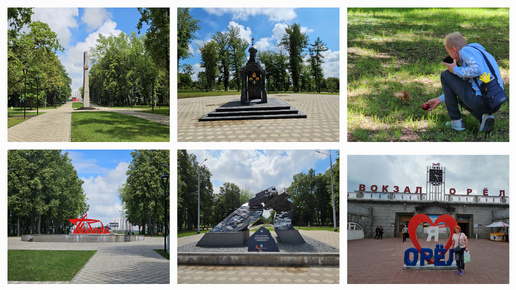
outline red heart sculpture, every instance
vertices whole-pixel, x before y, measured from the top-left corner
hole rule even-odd
[[[421,249],[421,245],[417,239],[416,231],[418,226],[423,222],[427,222],[430,226],[434,226],[441,222],[446,224],[450,230],[450,236],[445,246],[446,251],[448,251],[452,244],[452,240],[453,232],[454,228],[457,224],[456,220],[450,215],[442,215],[437,218],[434,223],[428,216],[424,214],[417,214],[409,220],[408,231],[410,239],[417,250],[420,254]],[[433,259],[427,260],[429,264],[433,264]]]

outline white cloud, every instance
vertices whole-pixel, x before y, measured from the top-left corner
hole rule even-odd
[[[107,20],[112,18],[112,14],[109,12],[104,8],[86,8],[85,7],[83,17],[82,15],[81,20],[88,26],[88,30],[91,31],[97,29],[102,26],[105,22]]]
[[[263,15],[267,16],[269,21],[289,21],[297,17],[297,15],[293,8],[204,8],[208,13],[220,16],[224,14],[232,14],[232,18],[235,20],[248,20],[249,16]]]
[[[78,8],[34,8],[33,10],[32,21],[40,21],[48,24],[52,31],[54,31],[57,35],[61,45],[66,48],[71,40],[72,30],[78,28],[77,18],[79,13]]]
[[[207,151],[189,150],[188,153],[193,153],[201,160],[208,159],[204,164],[207,166],[212,174],[212,183],[214,183],[214,192],[218,194],[219,188],[223,182],[227,182],[234,183],[242,189],[249,188],[253,194],[274,185],[278,190],[291,184],[293,175],[313,167],[317,161],[327,157],[312,150],[291,150],[283,151],[277,150],[255,151],[233,150],[221,151]]]
[[[228,28],[233,27],[238,27],[240,32],[240,38],[246,40],[251,45],[252,31],[250,27],[244,27],[244,26],[233,21],[230,21],[228,27]]]
[[[273,40],[270,38],[262,38],[255,43],[255,48],[259,51],[273,50],[274,49],[274,45],[269,41]]]
[[[95,46],[100,34],[102,34],[105,36],[114,35],[116,36],[123,32],[120,30],[116,29],[117,23],[111,20],[106,20],[103,25],[98,28],[98,30],[88,35],[83,42],[77,42],[75,46],[71,46],[71,47],[67,49],[65,57],[63,57],[62,62],[66,69],[72,79],[72,89],[75,90],[83,85],[83,55],[85,51],[90,51],[91,48]],[[91,63],[91,55],[90,57],[90,65]]]
[[[272,37],[278,41],[278,43],[282,39],[284,34],[286,33],[285,30],[288,26],[288,24],[282,23],[276,23],[273,29],[273,33]]]
[[[87,202],[90,206],[88,213],[88,218],[99,219],[105,224],[113,220],[113,218],[119,216],[119,212],[122,208],[117,195],[117,190],[127,179],[126,173],[128,169],[129,163],[124,162],[120,162],[115,169],[108,170],[106,174],[93,176],[87,179],[83,178],[84,183],[83,186],[84,191],[88,200]]]
[[[326,78],[331,77],[339,77],[340,73],[339,74],[340,69],[339,56],[339,51],[333,51],[329,50],[321,53],[324,57],[324,62],[322,65],[323,70],[325,79]]]
[[[198,77],[197,76],[199,72],[204,71],[204,68],[202,68],[200,63],[197,63],[192,66],[193,72],[195,74],[191,75],[192,81],[197,81],[198,79]]]

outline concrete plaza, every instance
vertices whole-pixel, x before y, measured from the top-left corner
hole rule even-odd
[[[405,250],[414,246],[409,238],[405,243],[401,238],[392,238],[377,240],[367,239],[348,241],[347,258],[347,284],[354,284],[509,284],[509,243],[503,242],[496,242],[485,239],[469,239],[469,248],[471,255],[471,263],[465,264],[464,276],[458,276],[456,269],[452,270],[403,270]],[[419,239],[422,247],[434,249],[437,242],[428,242]],[[446,240],[439,240],[438,244],[446,244]]]
[[[60,283],[80,284],[170,284],[170,261],[164,258],[153,250],[158,249],[163,249],[164,242],[163,238],[152,238],[146,237],[143,241],[112,243],[75,243],[53,242],[22,242],[20,237],[8,238],[8,250],[97,250],[97,251],[71,281],[64,281]],[[32,283],[23,281],[8,281],[12,284],[25,283]],[[58,283],[60,282],[43,282],[46,283]]]
[[[190,98],[179,99],[177,108],[178,120],[177,136],[179,142],[312,142],[339,142],[339,95],[311,94],[277,94],[268,96],[268,98],[277,98],[282,100],[306,114],[308,118],[298,119],[275,119],[253,120],[213,121],[198,122],[199,118],[221,106],[239,97],[239,95]]]
[[[297,267],[289,266],[247,266],[214,265],[178,265],[177,277],[179,284],[339,284],[339,266],[326,266],[322,265],[314,266]],[[318,241],[332,247],[339,249],[339,233],[327,231],[306,231],[300,230],[301,235]],[[202,238],[203,234],[178,238],[177,244],[179,247],[196,242]]]

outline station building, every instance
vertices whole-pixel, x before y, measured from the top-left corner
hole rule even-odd
[[[444,169],[435,164],[427,169],[427,177],[426,194],[421,186],[413,190],[407,187],[401,192],[397,186],[395,192],[387,190],[389,186],[361,185],[359,189],[347,194],[348,239],[373,238],[377,226],[382,227],[384,232],[382,237],[387,238],[402,237],[402,228],[409,223],[412,217],[418,214],[424,214],[434,220],[441,215],[449,215],[455,218],[462,230],[469,238],[488,239],[493,239],[492,232],[501,232],[501,228],[485,227],[495,222],[500,221],[509,224],[509,199],[504,190],[498,189],[489,194],[488,189],[484,189],[483,195],[469,195],[469,189],[464,193],[457,193],[455,189],[451,187],[445,194],[444,179]],[[426,224],[421,224],[416,232],[419,238],[424,236]],[[450,235],[448,228],[443,228],[439,235],[444,238]]]

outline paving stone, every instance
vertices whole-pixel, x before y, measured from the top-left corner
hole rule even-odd
[[[319,139],[330,142],[339,142],[339,95],[311,95],[307,94],[281,95],[270,95],[285,101],[309,116],[304,119],[274,119],[262,120],[228,121],[198,122],[199,118],[214,110],[209,104],[224,104],[232,100],[235,96],[223,96],[179,99],[177,110],[178,117],[177,137],[179,142],[202,142],[206,141],[227,142],[255,141],[264,142],[312,142],[312,132],[321,134]],[[285,133],[293,129],[286,129],[287,128],[304,128],[296,134],[299,139],[285,139]],[[201,135],[210,131],[223,138],[213,140]],[[299,132],[306,134],[299,136]],[[206,125],[204,123],[217,123]],[[256,135],[260,138],[251,137]]]

